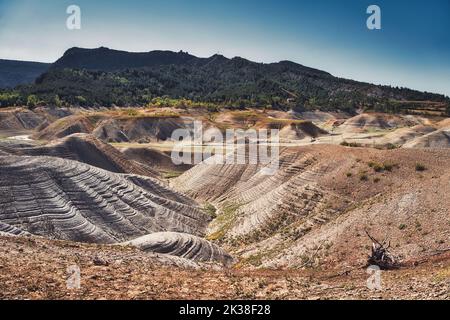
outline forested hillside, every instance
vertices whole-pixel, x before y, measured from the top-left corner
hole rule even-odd
[[[208,102],[234,108],[253,107],[284,109],[307,109],[340,110],[350,112],[362,108],[379,111],[394,112],[411,109],[411,103],[420,108],[422,103],[427,104],[434,101],[443,111],[450,103],[449,98],[442,95],[421,92],[408,89],[374,85],[335,77],[326,72],[310,68],[288,61],[269,64],[256,63],[239,57],[229,59],[220,55],[215,55],[209,58],[198,58],[184,52],[156,51],[145,53],[133,53],[111,50],[106,48],[92,49],[71,48],[45,73],[36,80],[35,84],[19,87],[0,96],[0,105],[25,104],[32,106],[39,104],[94,106],[137,106],[149,104],[154,98],[166,96],[173,99],[186,99],[196,102]]]

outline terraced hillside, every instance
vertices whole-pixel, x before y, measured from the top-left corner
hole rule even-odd
[[[283,149],[280,158],[280,170],[273,176],[262,175],[260,171],[263,167],[255,165],[224,165],[200,164],[173,181],[173,187],[203,202],[213,203],[219,210],[217,219],[212,222],[207,238],[221,245],[239,259],[241,266],[288,268],[321,267],[364,264],[370,251],[371,241],[364,235],[367,230],[383,240],[387,236],[395,247],[395,252],[404,260],[425,256],[450,245],[449,208],[450,153],[448,149],[443,151],[433,150],[422,151],[401,149],[389,151],[360,148],[349,148],[327,145]]]
[[[81,162],[113,172],[121,173],[133,174],[156,177],[158,173],[146,166],[127,159],[120,151],[88,134],[74,134],[43,145],[23,144],[0,142],[0,151],[13,155],[28,156],[49,156],[62,158]]]
[[[129,240],[154,232],[167,231],[182,232],[202,236],[208,222],[208,216],[190,204],[175,201],[157,195],[165,194],[163,185],[154,182],[155,193],[137,186],[124,176],[116,174],[77,162],[57,158],[43,157],[0,157],[2,170],[1,174],[2,210],[0,221],[28,232],[45,236],[50,231],[58,238],[80,241],[99,243],[112,243]],[[51,226],[51,231],[45,228]]]
[[[45,156],[33,157],[8,155],[0,157],[0,230],[1,234],[20,235],[32,234],[54,239],[59,239],[100,244],[121,244],[130,240],[129,244],[144,249],[152,247],[151,254],[161,253],[167,263],[187,267],[197,267],[196,263],[208,262],[228,264],[233,260],[225,251],[203,239],[210,217],[196,206],[194,201],[169,189],[157,180],[147,177],[132,175],[123,175],[104,170],[75,161]]]

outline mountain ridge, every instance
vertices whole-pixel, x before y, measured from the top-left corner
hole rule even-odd
[[[42,104],[64,104],[84,106],[141,106],[150,104],[155,98],[186,99],[195,102],[206,102],[236,108],[255,107],[279,109],[309,110],[314,109],[343,111],[353,113],[360,109],[397,113],[415,109],[423,102],[440,102],[440,108],[450,115],[450,98],[442,95],[402,88],[378,85],[335,77],[327,72],[285,60],[273,63],[258,63],[240,57],[228,58],[217,54],[207,58],[200,58],[183,51],[176,52],[170,51],[131,52],[109,49],[104,47],[89,49],[75,47],[68,50],[44,73],[37,78],[34,84],[22,86],[15,91],[20,93],[11,103],[33,105]],[[5,103],[0,102],[0,107],[11,102],[11,98]]]
[[[175,65],[187,63],[200,67],[204,66],[217,60],[230,62],[231,61],[244,64],[248,63],[269,66],[277,65],[292,66],[317,73],[332,76],[327,72],[300,64],[292,61],[284,60],[277,62],[266,63],[262,62],[255,62],[239,56],[228,58],[220,54],[215,54],[209,57],[198,57],[182,50],[178,52],[167,50],[154,50],[146,52],[132,52],[128,51],[111,49],[106,47],[102,47],[90,49],[77,47],[74,47],[67,50],[62,57],[52,64],[52,69],[62,69],[66,68],[73,69],[84,69],[92,71],[119,71],[124,69],[141,68],[149,67],[157,65]],[[113,64],[104,66],[109,62]],[[130,59],[136,60],[130,63]],[[102,60],[98,60],[101,56]],[[76,57],[76,61],[72,60]],[[92,66],[93,62],[96,66]]]

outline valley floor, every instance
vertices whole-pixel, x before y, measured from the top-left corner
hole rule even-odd
[[[0,237],[0,299],[154,299],[158,300],[173,299],[373,299],[450,299],[450,254],[446,252],[416,266],[395,271],[381,272],[382,290],[374,291],[367,288],[367,280],[370,276],[363,267],[346,273],[341,270],[322,272],[318,270],[297,271],[269,270],[238,270],[232,269],[219,271],[193,270],[185,270],[173,267],[163,267],[153,257],[130,247],[120,247],[91,245],[60,241],[52,241],[34,237]],[[81,272],[80,289],[67,289],[68,267],[77,265]]]

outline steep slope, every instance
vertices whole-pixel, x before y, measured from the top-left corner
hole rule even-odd
[[[92,134],[103,141],[110,142],[145,142],[165,140],[169,140],[172,134],[175,130],[187,127],[186,120],[179,117],[137,117],[139,118],[106,119],[99,122]]]
[[[410,128],[400,128],[389,133],[385,135],[381,138],[375,141],[377,145],[386,145],[391,144],[389,145],[401,146],[417,138],[431,133],[437,130],[431,126],[418,125]]]
[[[72,115],[57,120],[44,128],[33,135],[33,138],[37,140],[46,140],[50,141],[56,139],[61,138],[77,133],[90,133],[94,130],[94,126],[90,119],[82,115]]]
[[[31,130],[36,128],[40,125],[45,121],[45,117],[28,110],[21,108],[14,108],[12,109],[0,109],[0,131],[8,131],[12,132],[17,131]]]
[[[128,159],[119,151],[113,147],[101,141],[90,135],[84,134],[74,134],[42,146],[27,146],[13,145],[4,143],[0,143],[0,150],[11,155],[34,156],[48,156],[57,157],[74,160],[113,172],[120,173],[134,174],[154,177],[158,175],[157,172]]]
[[[419,118],[411,116],[395,115],[391,115],[379,113],[364,113],[349,119],[339,126],[339,129],[346,132],[358,131],[379,130],[393,129],[403,127],[409,127],[417,125],[429,124],[425,118]]]
[[[209,221],[208,216],[190,204],[175,201],[164,197],[164,187],[158,183],[154,185],[156,192],[139,187],[123,176],[77,162],[58,158],[42,157],[10,157],[0,157],[0,222],[37,235],[83,242],[104,243],[114,243],[126,241],[155,232],[172,231],[202,236]]]
[[[446,148],[450,148],[450,125],[449,127],[438,130],[422,136],[416,138],[403,145],[404,148],[433,148],[437,149]]]
[[[450,154],[448,150],[400,150],[387,151],[358,148],[348,148],[328,145],[282,149],[280,157],[280,169],[272,176],[262,175],[260,165],[215,165],[202,163],[171,182],[175,188],[203,202],[213,203],[218,209],[218,216],[211,225],[208,238],[222,244],[224,248],[240,260],[240,265],[262,267],[287,267],[298,268],[318,266],[325,268],[342,264],[356,266],[365,264],[371,243],[365,235],[365,228],[382,240],[387,236],[396,247],[394,252],[406,260],[420,257],[449,246],[450,230],[448,226],[450,163]],[[422,172],[416,171],[417,162],[427,168]]]
[[[124,154],[127,159],[135,161],[141,164],[146,167],[158,172],[183,172],[189,170],[193,166],[184,164],[180,165],[175,165],[169,155],[163,152],[146,147],[126,147],[119,150]]]
[[[0,88],[15,87],[21,84],[29,84],[34,82],[38,77],[49,69],[50,65],[46,63],[30,62],[23,61],[5,60],[0,59]]]
[[[29,233],[11,225],[0,222],[0,236],[6,235],[11,236],[9,235],[20,236],[29,235]]]

